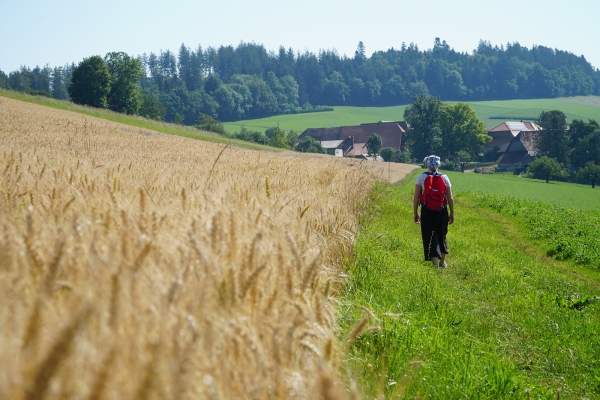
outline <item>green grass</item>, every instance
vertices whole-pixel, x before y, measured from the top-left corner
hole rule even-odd
[[[419,229],[412,219],[412,197],[415,174],[411,174],[402,184],[377,186],[370,216],[362,221],[360,233],[357,238],[354,258],[348,264],[348,278],[339,312],[342,337],[347,337],[364,314],[360,307],[369,308],[377,318],[371,318],[368,326],[375,329],[365,331],[350,345],[347,358],[348,367],[366,394],[373,396],[384,394],[388,398],[492,398],[525,399],[529,390],[532,398],[556,399],[559,390],[562,399],[600,398],[600,303],[600,274],[594,270],[574,270],[571,264],[556,261],[545,256],[540,248],[529,240],[526,229],[512,218],[490,211],[459,191],[456,196],[456,222],[449,228],[449,268],[438,271],[424,261]]]
[[[587,97],[581,97],[546,99],[516,100],[498,101],[469,102],[487,128],[495,127],[505,121],[516,120],[525,120],[534,121],[542,111],[557,110],[563,111],[566,114],[568,122],[574,119],[594,119],[600,121],[600,97],[596,96],[591,96]]]
[[[241,125],[252,130],[263,131],[269,127],[278,126],[285,131],[294,130],[300,133],[309,128],[346,126],[377,122],[381,120],[392,121],[404,120],[403,113],[407,105],[389,107],[363,107],[335,106],[334,111],[314,113],[281,115],[264,118],[247,120],[225,123],[226,130],[230,132],[239,131]],[[542,111],[559,109],[566,114],[569,121],[573,119],[594,119],[600,121],[600,97],[596,96],[580,97],[549,99],[517,100],[468,102],[488,129],[510,120],[535,120]]]
[[[231,139],[209,132],[201,131],[193,127],[185,126],[162,122],[155,121],[137,116],[123,114],[114,112],[109,110],[77,105],[68,101],[53,99],[41,96],[34,96],[10,90],[0,89],[0,96],[14,99],[49,107],[57,109],[70,111],[115,122],[120,123],[167,134],[181,136],[216,143],[228,143],[243,148],[258,150],[262,150],[278,152],[283,150],[244,141]]]
[[[382,120],[389,121],[394,121],[403,120],[403,115],[406,105],[401,106],[385,107],[363,107],[335,106],[333,111],[298,114],[288,114],[256,119],[224,123],[225,127],[228,132],[232,132],[239,131],[242,125],[251,130],[263,131],[270,127],[278,126],[285,131],[293,130],[301,134],[306,128],[325,127],[332,127],[358,125],[364,123],[375,123]]]
[[[483,174],[441,171],[447,174],[453,186],[453,193],[478,192],[489,194],[511,196],[522,199],[544,202],[564,207],[586,210],[600,210],[600,188],[593,188],[589,185],[551,181],[547,183],[543,180],[520,177],[509,173]]]

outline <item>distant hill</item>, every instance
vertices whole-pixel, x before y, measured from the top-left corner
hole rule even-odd
[[[403,112],[407,105],[388,107],[357,107],[341,106],[333,107],[335,111],[303,114],[280,115],[271,117],[231,122],[223,124],[229,132],[239,131],[240,127],[244,126],[251,130],[263,131],[269,127],[278,126],[284,130],[294,130],[300,133],[308,128],[344,126],[375,122],[383,120],[392,121],[403,120]],[[507,120],[535,120],[541,112],[556,109],[563,111],[567,116],[568,120],[579,119],[594,119],[600,122],[600,96],[575,97],[548,99],[467,102],[476,112],[478,116],[488,128],[494,127]]]

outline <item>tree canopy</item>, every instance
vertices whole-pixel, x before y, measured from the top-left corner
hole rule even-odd
[[[318,141],[311,137],[307,136],[299,141],[295,148],[296,151],[310,153],[323,153],[325,152],[319,141]]]
[[[600,164],[596,164],[590,161],[582,168],[578,170],[576,175],[579,180],[586,181],[586,180],[591,182],[592,188],[595,188],[595,183],[600,180]]]
[[[431,49],[421,49],[413,43],[369,54],[367,44],[360,42],[354,55],[340,55],[334,50],[321,50],[317,53],[296,51],[281,46],[278,51],[270,51],[260,44],[243,42],[236,46],[202,47],[191,48],[182,44],[177,52],[163,50],[137,56],[145,75],[140,78],[141,91],[147,95],[156,95],[167,110],[165,120],[172,121],[176,114],[184,116],[184,124],[192,125],[200,111],[223,121],[267,116],[274,113],[294,112],[302,105],[331,105],[384,106],[410,103],[412,96],[430,94],[444,101],[467,101],[538,98],[600,94],[600,72],[588,63],[583,56],[541,46],[525,47],[516,42],[498,46],[482,40],[472,54],[458,52],[442,39],[436,38]],[[27,67],[0,76],[0,83],[20,91],[43,91],[57,98],[65,98],[74,66],[55,67],[36,67],[32,69]],[[117,95],[117,87],[113,89],[111,107],[132,111],[136,105],[122,104]]]
[[[567,129],[566,116],[562,111],[556,110],[550,111],[543,111],[539,116],[536,122],[542,129],[537,136],[536,143],[536,148],[538,155],[556,159],[559,163],[564,164],[568,162],[569,148],[569,140],[567,134]]]
[[[92,56],[83,60],[73,71],[71,79],[71,84],[67,90],[73,102],[84,105],[100,108],[108,108],[108,103],[107,98],[110,92],[111,86],[110,87],[111,77],[108,67],[104,61],[100,56]]]
[[[563,178],[569,175],[564,167],[564,166],[555,159],[547,156],[542,156],[537,158],[528,166],[527,171],[528,174],[533,177],[545,179],[547,184],[551,178]]]
[[[441,147],[442,142],[439,124],[441,104],[439,98],[428,95],[420,94],[413,97],[413,101],[411,105],[407,107],[404,112],[404,118],[410,127],[407,133],[409,143],[412,155],[418,159],[421,159],[430,154],[436,153]]]
[[[111,52],[106,55],[104,59],[109,71],[111,78],[111,83],[110,92],[108,96],[108,105],[112,110],[129,114],[137,114],[142,104],[142,97],[140,89],[139,80],[144,74],[140,60],[132,57],[122,52]]]
[[[375,133],[372,133],[367,140],[366,145],[369,157],[376,157],[379,155],[382,145],[382,140],[381,136],[380,136]]]
[[[487,133],[484,123],[478,118],[474,110],[467,103],[458,103],[454,104],[445,104],[440,107],[440,126],[442,142],[442,149],[440,154],[445,157],[455,158],[461,151],[467,154],[471,157],[475,157],[483,152],[483,146],[493,139]]]

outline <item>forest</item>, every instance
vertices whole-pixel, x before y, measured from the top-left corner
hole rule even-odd
[[[360,41],[354,54],[350,56],[338,54],[336,50],[321,50],[317,53],[296,51],[282,46],[276,52],[268,50],[261,44],[241,42],[238,46],[198,47],[194,49],[182,44],[177,53],[167,49],[135,56],[111,52],[103,60],[127,59],[136,60],[139,70],[131,74],[137,87],[134,92],[139,99],[120,109],[108,100],[104,106],[118,111],[193,126],[201,113],[225,122],[277,114],[316,111],[321,106],[351,105],[356,106],[384,106],[408,104],[415,95],[428,94],[445,101],[463,101],[550,98],[568,96],[600,95],[600,71],[592,66],[585,58],[566,51],[541,46],[525,47],[516,42],[498,46],[482,39],[472,53],[455,51],[446,41],[436,38],[431,49],[422,50],[416,45],[402,43],[401,48],[375,52],[368,58],[365,45]],[[82,63],[55,67],[22,67],[18,70],[7,73],[0,70],[0,87],[60,99],[73,100],[70,91],[73,74]]]

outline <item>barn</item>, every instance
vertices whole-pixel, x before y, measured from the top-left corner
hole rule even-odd
[[[307,136],[319,141],[328,154],[340,156],[345,156],[364,157],[368,154],[366,144],[369,137],[374,133],[380,136],[382,140],[382,148],[389,147],[401,150],[408,126],[404,121],[395,122],[389,121],[380,121],[376,123],[371,123],[352,126],[347,126],[324,128],[307,128],[298,138],[301,139]]]

